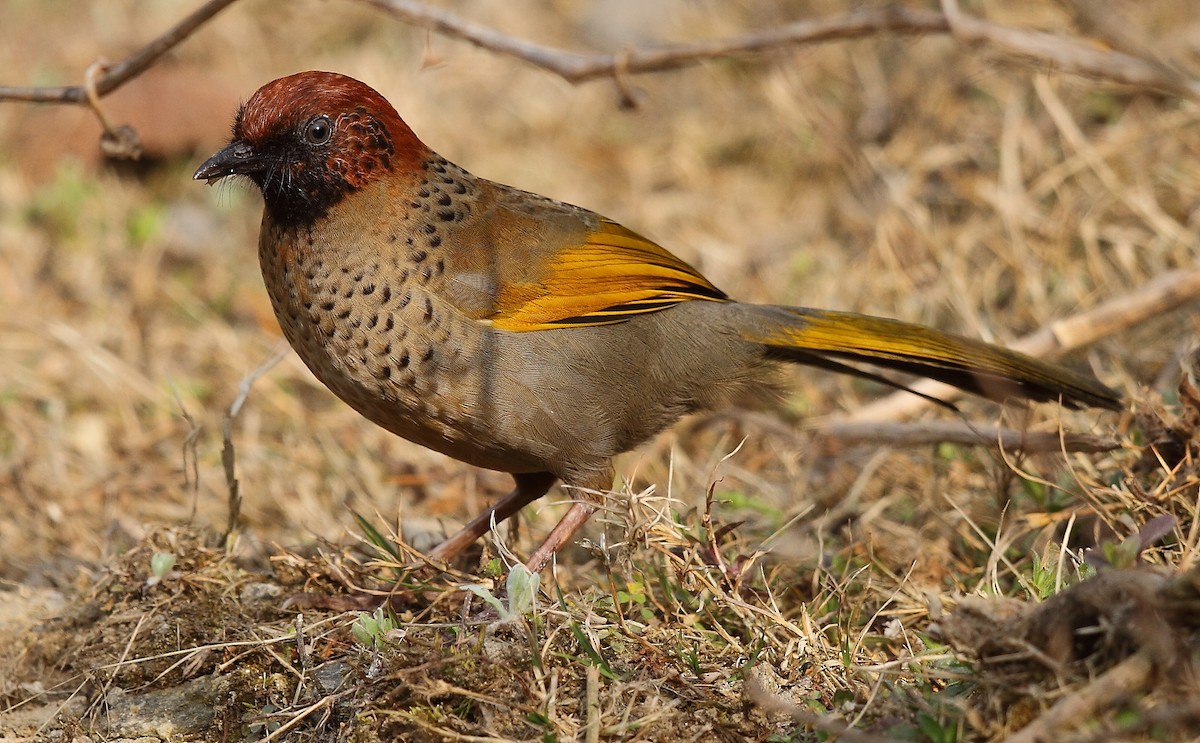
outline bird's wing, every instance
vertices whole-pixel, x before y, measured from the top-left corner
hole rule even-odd
[[[693,268],[657,244],[609,220],[602,220],[579,242],[556,250],[541,266],[536,275],[503,283],[498,288],[489,320],[495,328],[513,331],[527,331],[618,323],[634,315],[659,311],[688,300],[726,301],[728,297]]]

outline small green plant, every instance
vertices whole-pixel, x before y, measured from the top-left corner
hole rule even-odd
[[[152,556],[150,562],[151,576],[147,578],[145,585],[147,589],[157,585],[169,577],[176,563],[177,559],[176,555],[172,553],[162,552],[155,552]]]
[[[356,511],[351,510],[351,514],[361,530],[366,541],[376,549],[379,556],[385,560],[391,560],[397,563],[403,562],[403,556],[394,542],[388,538],[366,518]],[[406,572],[402,567],[396,566],[391,569],[399,581],[403,581],[406,576]]]
[[[524,565],[517,563],[510,570],[506,582],[507,604],[495,595],[483,584],[469,584],[462,587],[484,600],[495,609],[500,617],[500,622],[509,622],[532,614],[536,607],[536,598],[540,579],[538,574],[530,572]]]
[[[368,520],[356,511],[351,510],[351,514],[359,526],[368,542],[378,549],[382,555],[389,556],[396,560],[401,560],[401,554],[394,544],[388,539]]]
[[[755,512],[772,520],[773,524],[781,523],[784,515],[783,511],[768,504],[766,500],[754,496],[742,490],[728,489],[716,493],[716,499],[725,503],[732,509]]]
[[[962,725],[961,720],[954,718],[945,718],[925,712],[917,712],[917,727],[920,733],[932,743],[956,743],[962,738]]]
[[[554,731],[554,725],[550,718],[540,711],[531,711],[525,715],[525,720],[531,724],[542,729],[542,739],[543,743],[552,743],[558,740],[558,738]]]
[[[1048,560],[1044,561],[1039,555],[1033,554],[1031,558],[1031,565],[1028,584],[1035,598],[1039,600],[1044,600],[1056,592],[1056,570],[1053,561]]]
[[[371,615],[361,611],[351,627],[351,631],[356,640],[362,645],[373,648],[381,647],[390,641],[395,641],[403,638],[404,630],[398,628],[394,619],[383,607],[378,607]]]
[[[1138,532],[1120,541],[1106,541],[1101,544],[1099,550],[1090,550],[1085,553],[1084,560],[1094,568],[1101,569],[1113,568],[1122,569],[1132,567],[1140,562],[1142,552],[1149,547],[1162,541],[1171,534],[1178,522],[1172,515],[1161,515],[1147,521]]]
[[[610,680],[617,680],[619,677],[614,671],[601,653],[593,644],[578,622],[572,619],[568,624],[572,634],[581,650],[587,657],[587,662],[598,669],[603,676]],[[570,608],[560,588],[556,585],[559,608],[564,612],[570,612]]]
[[[176,556],[172,553],[160,552],[155,552],[151,559],[151,569],[153,576],[160,580],[164,579],[174,566],[177,560]]]

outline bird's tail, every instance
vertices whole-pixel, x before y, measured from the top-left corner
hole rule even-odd
[[[934,379],[995,401],[1016,397],[1041,401],[1061,401],[1070,407],[1122,408],[1121,395],[1091,377],[1010,350],[976,340],[945,333],[920,325],[853,313],[772,306],[741,305],[751,312],[747,323],[741,327],[743,339],[764,345],[770,357],[868,378],[905,390],[909,387],[854,365],[859,363]]]

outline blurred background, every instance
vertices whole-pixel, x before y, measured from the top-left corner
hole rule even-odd
[[[269,358],[281,338],[259,275],[255,251],[259,195],[234,183],[211,188],[190,179],[197,164],[225,143],[236,106],[265,81],[303,69],[339,70],[378,88],[429,146],[476,174],[597,210],[664,244],[738,299],[881,313],[1003,343],[1129,291],[1162,272],[1194,263],[1200,198],[1200,128],[1196,108],[1173,97],[1055,73],[945,36],[868,38],[713,60],[696,67],[627,78],[637,106],[624,108],[612,80],[573,85],[520,62],[405,25],[363,3],[340,0],[242,0],[220,14],[145,74],[102,101],[109,118],[136,128],[146,148],[139,163],[109,163],[98,154],[99,125],[85,107],[0,102],[0,573],[0,582],[60,586],[87,580],[88,568],[135,544],[152,524],[189,522],[220,529],[225,524],[227,487],[221,464],[221,422],[245,376]],[[290,354],[256,383],[234,428],[247,550],[345,538],[353,509],[392,524],[398,512],[414,535],[441,533],[509,488],[508,477],[472,469],[385,434],[342,405]],[[688,422],[621,459],[617,472],[637,488],[650,484],[694,507],[716,477],[727,520],[747,519],[761,539],[810,504],[837,505],[869,461],[872,475],[857,489],[866,548],[894,552],[897,564],[919,562],[949,535],[936,492],[994,480],[1000,465],[928,450],[832,458],[748,415]],[[511,0],[503,3],[440,2],[436,4],[515,36],[568,49],[601,51],[731,35],[846,10],[834,0]],[[92,61],[121,59],[192,11],[196,0],[6,0],[0,7],[0,84],[79,84]],[[1174,386],[1178,356],[1195,333],[1195,313],[1183,310],[1108,339],[1066,360],[1133,394]],[[1131,34],[1162,58],[1195,67],[1200,55],[1200,21],[1190,0],[1113,3]],[[855,407],[883,393],[876,385],[800,371],[773,407],[785,428]],[[1068,8],[1047,0],[980,0],[968,10],[996,22],[1078,33]],[[1020,426],[1111,432],[1096,416],[1041,409],[1004,418]],[[962,497],[963,513],[996,514],[995,489]],[[816,557],[800,537],[779,543],[783,555]],[[998,408],[967,402],[967,416],[992,423]],[[552,508],[534,531],[558,517]],[[745,437],[737,456],[718,464]]]

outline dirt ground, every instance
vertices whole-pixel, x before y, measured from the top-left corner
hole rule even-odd
[[[557,490],[448,573],[397,569],[508,489],[510,478],[450,461],[371,426],[323,389],[291,351],[265,369],[282,342],[254,257],[261,199],[235,184],[209,188],[190,179],[195,166],[224,143],[235,107],[265,81],[306,68],[338,70],[376,86],[432,148],[477,174],[591,208],[661,242],[737,299],[865,311],[1005,343],[1109,303],[1196,262],[1200,216],[1200,108],[1176,96],[1073,75],[942,34],[883,35],[718,59],[685,69],[622,78],[637,106],[625,107],[612,79],[574,85],[515,60],[410,27],[353,0],[241,0],[104,103],[109,118],[136,128],[146,148],[137,164],[104,162],[95,115],[83,108],[0,101],[0,630],[0,740],[907,740],[1180,740],[1200,736],[1200,553],[1196,304],[1192,297],[1058,359],[1126,393],[1124,413],[959,402],[960,415],[926,406],[903,421],[1091,435],[1104,451],[1029,453],[963,440],[897,445],[820,434],[888,389],[807,369],[786,374],[785,394],[757,409],[689,419],[621,459],[611,506],[524,603],[510,554],[526,555],[566,508]],[[612,50],[731,35],[846,11],[842,2],[515,0],[504,3],[443,2],[438,5],[517,37],[574,50]],[[8,0],[0,5],[0,85],[78,84],[93,60],[122,58],[198,5],[184,0]],[[1189,0],[1151,0],[1110,6],[1126,44],[1194,79],[1200,69],[1200,21]],[[994,22],[1116,42],[1112,29],[1053,1],[980,1],[963,9]],[[313,608],[311,596],[346,597],[400,577],[410,586],[379,614]],[[233,532],[223,430],[229,431],[241,509]]]

